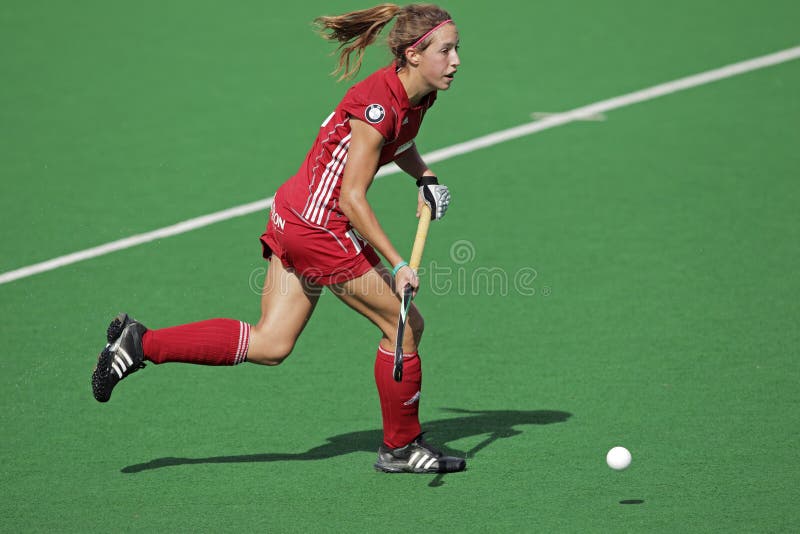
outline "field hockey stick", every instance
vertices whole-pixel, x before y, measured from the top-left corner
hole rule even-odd
[[[408,284],[404,287],[398,323],[394,362],[393,375],[395,381],[401,382],[403,374],[403,341],[405,326],[413,295],[413,290],[412,285]],[[420,265],[425,244],[431,219],[431,211],[428,205],[424,204],[421,210],[416,234],[409,263],[409,267],[416,272]]]

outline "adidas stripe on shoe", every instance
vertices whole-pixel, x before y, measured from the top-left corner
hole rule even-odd
[[[462,458],[446,456],[423,440],[419,435],[415,440],[403,447],[393,449],[384,445],[379,448],[377,461],[374,466],[377,470],[390,473],[446,473],[462,471],[466,468],[466,461]]]
[[[132,319],[126,313],[121,313],[112,321],[107,330],[107,338],[108,342],[98,357],[98,362],[92,374],[92,385],[94,398],[100,402],[106,402],[110,399],[111,393],[118,382],[127,376],[145,366],[142,345],[142,337],[147,330],[142,324]]]

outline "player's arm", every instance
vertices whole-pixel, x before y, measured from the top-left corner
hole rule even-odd
[[[394,266],[400,264],[403,260],[380,225],[366,197],[367,192],[374,179],[375,173],[379,165],[380,155],[384,139],[378,131],[363,121],[350,118],[351,138],[340,194],[339,207],[359,234],[363,237]],[[419,287],[415,272],[408,268],[401,268],[396,275],[397,287],[401,288],[410,283],[414,288]]]
[[[406,173],[416,180],[423,176],[434,176],[434,174],[423,160],[418,151],[415,142],[410,147],[397,156],[394,162]]]
[[[416,145],[412,145],[396,157],[395,163],[405,172],[415,179],[419,188],[417,212],[419,218],[421,208],[425,203],[430,207],[433,219],[439,219],[443,217],[450,203],[450,194],[447,186],[439,184],[436,176],[426,164],[418,152]]]

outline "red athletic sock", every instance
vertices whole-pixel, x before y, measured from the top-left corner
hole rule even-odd
[[[158,364],[169,362],[180,362],[207,365],[235,365],[245,361],[249,345],[250,325],[241,321],[230,319],[213,319],[204,321],[156,330],[148,330],[143,337],[143,350],[146,359]]]
[[[388,446],[394,448],[402,447],[409,443],[421,433],[418,415],[421,384],[421,365],[419,355],[415,353],[404,355],[403,377],[402,382],[396,382],[393,377],[394,354],[384,350],[379,347],[377,352],[374,372],[382,409],[384,442]]]

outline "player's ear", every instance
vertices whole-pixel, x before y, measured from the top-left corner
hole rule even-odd
[[[408,47],[404,52],[406,63],[409,65],[416,67],[419,65],[421,59],[420,56],[420,52],[413,48]]]

